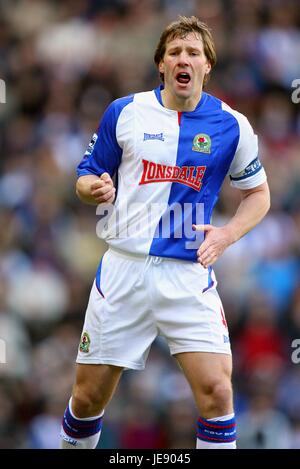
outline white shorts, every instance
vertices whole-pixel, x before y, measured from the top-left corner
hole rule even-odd
[[[108,364],[135,369],[143,369],[152,343],[158,335],[165,337],[170,349],[171,354],[190,351],[210,352],[226,354],[231,354],[228,331],[221,301],[215,287],[216,283],[213,272],[211,274],[198,263],[151,256],[137,256],[109,249],[104,255],[91,291],[76,363]]]

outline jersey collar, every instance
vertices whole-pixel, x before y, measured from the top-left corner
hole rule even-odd
[[[160,86],[154,89],[154,91],[156,98],[160,105],[166,109],[163,103],[161,95],[161,92],[164,88],[165,87],[161,84]],[[201,96],[201,97],[194,111],[183,111],[186,112],[194,112],[198,110],[202,107],[205,102],[207,98],[207,92],[206,94],[203,90]]]

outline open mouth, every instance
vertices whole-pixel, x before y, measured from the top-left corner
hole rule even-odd
[[[178,82],[182,84],[188,84],[191,79],[189,73],[185,72],[179,72],[175,77]]]

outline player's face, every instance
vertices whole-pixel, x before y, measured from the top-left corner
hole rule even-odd
[[[204,77],[210,71],[211,67],[205,55],[201,36],[191,33],[184,38],[176,38],[170,41],[166,45],[166,50],[163,59],[159,65],[159,71],[164,74],[164,85],[165,91],[177,101],[187,100],[191,101],[195,101],[195,107],[199,99],[203,84]]]

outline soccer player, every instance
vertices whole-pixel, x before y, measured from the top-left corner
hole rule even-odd
[[[247,118],[220,100],[204,92],[203,87],[216,61],[215,47],[209,28],[195,17],[180,17],[163,31],[155,53],[155,61],[163,84],[157,89],[118,99],[109,106],[78,168],[77,194],[83,203],[96,204],[103,216],[106,208],[110,213],[101,229],[110,248],[101,259],[91,291],[77,358],[76,378],[72,395],[63,418],[61,437],[61,448],[95,448],[99,440],[105,408],[113,395],[124,369],[143,369],[151,344],[159,334],[164,337],[191,387],[199,413],[196,448],[228,449],[236,447],[236,433],[231,380],[232,364],[229,336],[222,304],[216,289],[216,281],[212,266],[228,246],[235,242],[261,221],[269,209],[270,201],[265,172],[259,159],[257,138]],[[231,185],[240,192],[241,201],[235,214],[225,226],[217,227],[210,224],[212,212],[226,174],[230,177]]]

